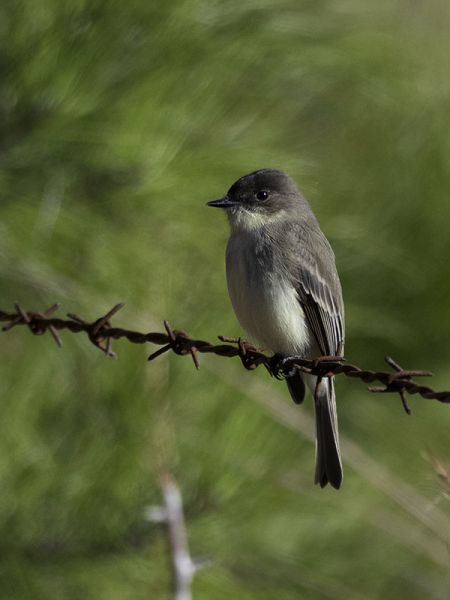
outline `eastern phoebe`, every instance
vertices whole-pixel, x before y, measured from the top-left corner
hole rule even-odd
[[[225,209],[232,229],[226,252],[226,264],[228,291],[239,322],[253,340],[275,355],[282,357],[296,355],[312,359],[327,355],[343,355],[344,341],[344,311],[341,287],[335,264],[334,254],[309,205],[290,177],[277,170],[262,169],[242,177],[232,185],[225,197],[207,204]],[[316,434],[316,459],[315,482],[324,487],[328,482],[338,490],[343,476],[339,445],[334,383],[333,378],[323,378],[319,383],[315,377],[295,370],[286,380],[293,402],[300,403],[304,400],[306,382],[315,398]]]

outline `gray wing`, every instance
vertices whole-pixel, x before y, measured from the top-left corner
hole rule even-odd
[[[291,257],[291,264],[290,273],[306,318],[322,355],[343,355],[344,347],[344,311],[341,287],[335,264],[334,253],[318,225],[312,229],[294,230],[296,251],[295,258]]]

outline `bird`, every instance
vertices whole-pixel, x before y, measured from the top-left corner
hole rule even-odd
[[[314,359],[324,356],[344,356],[344,308],[341,285],[335,262],[335,255],[310,206],[291,177],[278,170],[265,168],[250,173],[239,178],[222,198],[208,202],[209,206],[223,209],[228,217],[230,234],[226,250],[226,270],[228,291],[234,311],[240,324],[252,341],[271,354],[275,362],[291,355]],[[316,461],[314,482],[322,487],[328,484],[337,489],[341,486],[343,475],[339,439],[334,381],[333,377],[320,378],[296,370],[286,374],[286,383],[294,403],[301,404],[305,396],[305,382],[311,391],[314,400],[316,433]]]

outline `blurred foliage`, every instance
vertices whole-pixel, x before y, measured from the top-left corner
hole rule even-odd
[[[391,354],[404,366],[435,370],[435,387],[450,387],[450,220],[449,3],[444,1],[334,2],[175,0],[165,3],[103,1],[3,0],[0,10],[0,306],[7,309],[16,299],[31,310],[60,302],[64,309],[94,319],[120,300],[127,303],[116,322],[140,329],[160,329],[163,318],[201,338],[240,333],[226,293],[223,260],[227,223],[204,203],[222,194],[242,174],[260,167],[282,168],[300,182],[335,250],[346,302],[348,359],[367,367],[381,366],[383,354]],[[407,419],[395,398],[370,396],[358,382],[338,381],[338,396],[346,473],[341,492],[313,487],[314,448],[310,439],[278,423],[256,400],[264,383],[264,396],[289,400],[285,388],[260,371],[250,374],[214,356],[197,375],[187,359],[168,356],[150,365],[144,361],[150,350],[117,342],[119,361],[108,361],[81,337],[66,334],[61,352],[47,339],[32,339],[24,329],[0,336],[0,392],[3,409],[0,439],[0,587],[5,598],[47,600],[168,598],[169,574],[163,532],[143,519],[144,507],[159,503],[158,472],[171,469],[183,490],[192,552],[210,557],[214,565],[196,576],[194,599],[399,599],[447,598],[450,585],[448,562],[449,503],[427,456],[449,458],[448,407],[413,398],[413,415]],[[300,421],[312,413],[309,401],[297,410]]]

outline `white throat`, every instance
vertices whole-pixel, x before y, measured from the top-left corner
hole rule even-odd
[[[244,207],[240,206],[236,209],[227,211],[230,224],[232,231],[235,232],[254,231],[271,223],[279,221],[284,219],[286,215],[286,210],[281,210],[269,215],[269,214],[253,210],[249,210]]]

